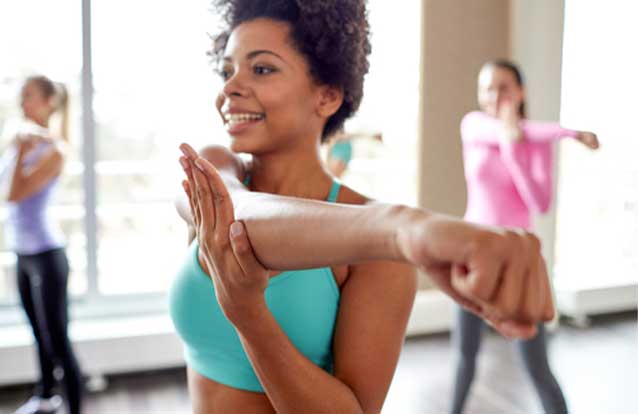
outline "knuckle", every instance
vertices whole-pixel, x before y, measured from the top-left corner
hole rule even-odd
[[[540,252],[541,248],[541,242],[538,236],[535,235],[531,233],[527,233],[527,237],[528,241],[532,247],[532,249],[536,252]]]
[[[214,242],[217,247],[222,248],[226,247],[229,245],[229,241],[227,236],[219,233],[215,233],[217,234],[214,234],[213,239]]]

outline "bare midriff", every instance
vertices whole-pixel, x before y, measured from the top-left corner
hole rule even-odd
[[[274,414],[275,412],[265,393],[252,392],[233,388],[209,379],[188,368],[188,385],[194,414],[216,414],[231,413],[254,414]]]

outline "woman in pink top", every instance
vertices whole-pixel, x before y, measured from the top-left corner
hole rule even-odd
[[[481,224],[514,227],[530,230],[533,215],[547,212],[551,203],[553,178],[553,143],[564,137],[572,137],[592,149],[598,148],[598,140],[594,133],[565,129],[556,123],[531,121],[526,119],[524,82],[520,71],[515,64],[504,60],[495,60],[484,65],[478,78],[478,99],[481,110],[466,114],[461,123],[464,164],[468,195],[468,200],[465,220]],[[452,413],[461,412],[474,376],[476,358],[479,348],[483,323],[481,319],[459,308],[453,341],[459,352],[453,394]],[[539,324],[537,335],[531,339],[516,341],[546,413],[567,413],[567,406],[561,390],[549,367],[547,356],[543,324]],[[521,298],[511,298],[514,305]]]

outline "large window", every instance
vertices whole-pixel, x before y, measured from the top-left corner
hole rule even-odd
[[[79,143],[80,89],[80,76],[82,63],[81,42],[81,15],[78,1],[54,1],[23,0],[0,2],[0,57],[0,131],[4,131],[0,148],[4,149],[12,138],[11,132],[19,128],[20,115],[18,101],[21,84],[25,77],[37,73],[42,73],[66,84],[70,95],[70,130],[73,149],[61,189],[62,197],[58,197],[54,207],[54,215],[61,223],[62,227],[70,242],[68,253],[73,266],[70,282],[70,292],[75,295],[85,294],[87,287],[85,237],[83,222],[84,216],[81,173],[82,165],[77,148]],[[15,303],[17,292],[15,285],[15,255],[5,250],[4,231],[0,231],[0,304]],[[0,220],[3,226],[7,215],[6,205],[0,202]]]
[[[182,260],[186,249],[186,230],[172,207],[182,175],[177,159],[179,142],[187,141],[197,148],[209,143],[229,142],[214,109],[214,100],[221,83],[210,67],[206,52],[210,47],[209,33],[216,33],[218,20],[209,10],[209,0],[188,1],[116,0],[102,1],[78,0],[54,1],[23,0],[0,3],[0,37],[20,41],[0,43],[0,129],[19,117],[17,95],[24,76],[39,72],[69,85],[72,101],[72,153],[55,206],[56,218],[61,221],[69,243],[68,251],[72,268],[70,287],[76,302],[85,307],[114,303],[134,303],[141,298],[161,298]],[[416,158],[419,63],[419,42],[411,41],[405,49],[405,39],[420,39],[420,2],[410,2],[410,6],[398,8],[383,0],[369,2],[373,49],[370,72],[366,79],[365,97],[359,115],[346,126],[350,131],[382,131],[384,144],[355,143],[354,160],[346,182],[377,198],[412,204],[416,204]],[[14,256],[0,239],[0,306],[16,304]],[[0,207],[0,221],[4,224],[6,208]],[[91,13],[82,15],[82,6],[91,5]],[[92,95],[80,87],[92,84]],[[82,96],[92,96],[91,102],[82,102]],[[403,21],[400,32],[394,25]],[[83,54],[88,60],[83,67]]]
[[[597,132],[602,144],[599,151],[593,152],[566,141],[561,147],[559,194],[557,209],[557,242],[556,267],[557,283],[565,283],[575,287],[590,287],[638,281],[638,161],[638,138],[635,131],[638,55],[634,52],[638,31],[635,20],[638,15],[638,3],[619,0],[604,2],[589,0],[570,0],[566,2],[562,95],[561,123],[567,126],[573,125]]]
[[[372,50],[370,58],[370,71],[365,80],[364,96],[358,115],[346,123],[346,129],[352,132],[363,131],[371,132],[378,131],[383,133],[383,144],[363,140],[355,141],[354,159],[344,181],[358,190],[383,201],[417,205],[417,171],[418,115],[420,91],[419,83],[420,75],[421,1],[403,2],[399,8],[391,1],[376,0],[368,2]]]
[[[96,126],[98,251],[99,289],[103,294],[112,294],[165,291],[184,253],[186,234],[183,222],[175,213],[172,201],[180,187],[181,170],[177,161],[179,142],[187,141],[196,147],[212,142],[223,143],[224,135],[213,107],[217,85],[206,54],[211,42],[206,33],[215,28],[205,2],[115,0],[106,2],[94,2],[92,51],[95,94],[94,105]]]

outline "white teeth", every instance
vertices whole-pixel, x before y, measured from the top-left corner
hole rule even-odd
[[[234,113],[232,114],[226,113],[224,117],[227,122],[231,124],[235,124],[248,121],[259,120],[264,118],[264,114],[241,113]]]

